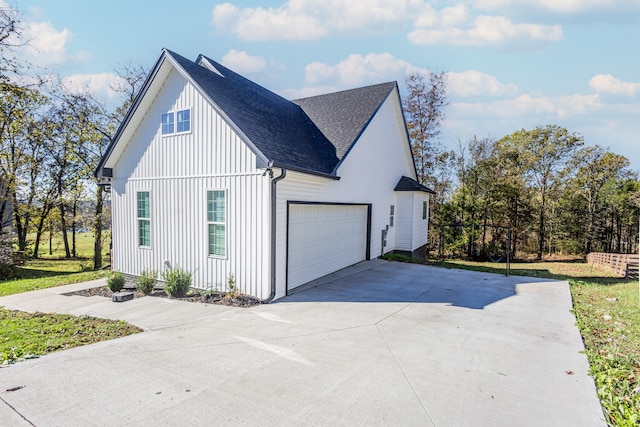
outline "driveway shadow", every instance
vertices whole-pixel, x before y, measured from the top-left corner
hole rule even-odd
[[[456,270],[416,264],[386,262],[382,264],[377,264],[372,268],[350,274],[346,269],[339,275],[330,275],[305,285],[276,302],[331,302],[396,303],[400,302],[411,303],[437,303],[478,310],[496,302],[516,295],[516,286],[524,283],[550,281],[544,279],[516,276],[505,277],[504,275],[464,270]]]

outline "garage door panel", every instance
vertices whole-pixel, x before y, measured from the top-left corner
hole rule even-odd
[[[291,289],[332,272],[366,259],[366,239],[367,207],[360,205],[318,205],[314,204],[304,205],[291,204],[289,212],[288,289]]]

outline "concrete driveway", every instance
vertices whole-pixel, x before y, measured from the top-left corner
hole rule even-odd
[[[0,424],[4,426],[130,426],[288,425],[517,426],[605,426],[592,379],[587,376],[588,366],[571,308],[568,283],[496,275],[374,260],[335,274],[278,302],[248,309],[201,304],[146,297],[118,304],[101,297],[72,297],[59,295],[72,289],[95,286],[103,282],[74,285],[0,298],[0,306],[16,309],[65,312],[123,319],[148,329],[142,334],[55,353],[0,369]]]

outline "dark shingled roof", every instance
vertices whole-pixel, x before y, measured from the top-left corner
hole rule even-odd
[[[160,65],[165,55],[173,59],[189,78],[218,106],[221,111],[263,156],[276,167],[281,167],[338,178],[336,170],[387,97],[396,86],[395,82],[382,84],[290,101],[272,92],[202,55],[195,62],[164,48],[163,53],[145,82],[145,86],[130,109],[95,172],[98,176],[139,104]]]
[[[376,85],[306,98],[291,101],[300,106],[320,130],[331,142],[335,148],[337,156],[340,160],[346,155],[354,143],[362,133],[374,115],[395,86],[395,81]]]
[[[173,52],[167,51],[184,70],[266,157],[275,164],[293,166],[301,169],[330,174],[337,161],[334,148],[297,105],[230,70],[210,59],[206,58],[221,74],[216,73]]]
[[[404,176],[403,175],[394,189],[394,191],[421,191],[426,192],[431,194],[435,194],[435,192],[427,187],[423,185],[411,178]]]
[[[292,101],[286,99],[241,76],[207,57],[200,55],[221,73],[216,73],[173,52],[167,51],[189,75],[265,156],[277,166],[286,166],[312,172],[335,175],[337,167],[395,86],[395,82],[387,83]]]

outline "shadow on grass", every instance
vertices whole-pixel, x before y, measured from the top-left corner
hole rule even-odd
[[[630,279],[601,276],[578,276],[554,273],[551,272],[547,269],[532,269],[510,268],[509,276],[518,276],[544,278],[570,281],[571,280],[579,280],[604,285],[612,285],[627,281]],[[482,265],[471,265],[445,261],[428,261],[424,264],[451,269],[459,269],[505,275],[505,268],[503,263],[499,266],[493,267]],[[526,263],[561,262],[578,263],[582,261],[565,261],[552,260],[548,261],[518,261],[518,263]]]

